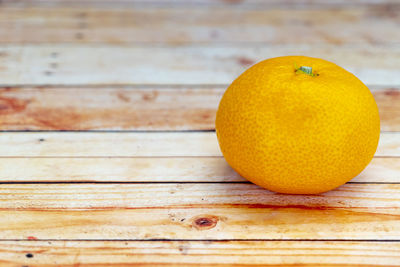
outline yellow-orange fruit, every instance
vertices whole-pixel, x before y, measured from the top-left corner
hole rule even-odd
[[[242,74],[231,84],[222,97],[216,116],[216,132],[221,150],[226,160],[241,176],[258,185],[276,192],[295,194],[313,194],[328,191],[345,183],[360,173],[370,162],[378,145],[380,130],[380,121],[377,105],[369,89],[354,75],[333,63],[321,59],[301,56],[287,56],[269,59],[252,66]]]

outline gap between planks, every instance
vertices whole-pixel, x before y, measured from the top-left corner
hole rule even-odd
[[[14,87],[0,88],[0,130],[6,131],[21,130],[34,130],[39,131],[55,130],[116,131],[187,131],[210,130],[214,129],[215,116],[219,101],[227,86],[198,85],[194,86],[147,86],[143,85],[138,87],[126,86],[103,86],[95,87],[79,86],[59,87],[55,86],[47,87]],[[387,87],[371,86],[370,88],[378,105],[381,119],[381,131],[400,131],[400,91],[399,87]]]
[[[330,264],[337,266],[360,266],[361,264],[371,266],[371,262],[378,265],[398,265],[400,254],[400,244],[396,242],[385,243],[381,242],[343,241],[319,241],[318,243],[303,241],[292,242],[288,241],[160,241],[145,242],[135,241],[64,241],[53,240],[49,241],[0,241],[0,259],[8,264],[24,265],[39,264],[49,266],[53,265],[106,266],[125,266],[134,264],[143,265],[147,264],[167,266],[173,266],[185,264],[208,266],[230,265],[235,264],[258,265],[262,264],[269,265],[274,264],[279,265],[296,264],[300,262],[311,265]],[[27,258],[26,254],[32,254],[32,258]]]

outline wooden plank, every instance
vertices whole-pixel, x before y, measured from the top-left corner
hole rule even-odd
[[[322,241],[316,242],[298,241],[294,242],[286,241],[159,241],[149,242],[127,241],[0,241],[0,263],[19,266],[30,265],[61,266],[99,266],[160,265],[165,266],[188,265],[214,266],[241,265],[283,265],[303,263],[301,265],[348,266],[398,266],[400,259],[400,242],[342,242]],[[26,258],[29,253],[34,256],[30,258]]]
[[[381,185],[373,184],[351,184],[345,185],[336,190],[320,195],[303,196],[275,194],[251,184],[127,184],[122,186],[118,184],[3,184],[0,190],[0,239],[26,239],[30,236],[39,239],[147,239],[282,239],[313,239],[400,240],[399,212],[400,202],[398,195],[400,185],[396,184]]]
[[[396,183],[400,182],[400,158],[373,158],[373,159],[363,172],[359,175],[350,181],[353,182],[388,182],[392,183],[392,182]]]
[[[376,156],[400,156],[400,145],[399,141],[400,133],[399,134],[395,133],[392,134],[388,133],[381,133],[381,134],[377,151],[375,155]]]
[[[194,46],[167,47],[163,46],[105,46],[77,45],[43,45],[39,46],[0,46],[0,73],[2,85],[23,85],[30,84],[34,85],[53,84],[73,85],[82,84],[228,84],[253,63],[267,58],[291,54],[299,54],[323,58],[334,62],[352,72],[367,84],[372,85],[398,86],[400,82],[400,47],[396,45],[388,46],[377,46],[365,45],[361,46],[341,45],[281,45],[229,46],[206,46],[202,45]]]
[[[274,5],[264,5],[257,4],[256,8],[251,8],[255,4],[242,8],[231,8],[227,5],[217,5],[209,3],[203,9],[204,4],[194,3],[198,8],[182,3],[177,7],[155,7],[156,3],[149,8],[144,8],[136,5],[126,8],[130,3],[119,5],[109,1],[108,5],[101,1],[84,4],[80,2],[75,8],[70,8],[55,6],[51,8],[47,7],[2,8],[0,12],[0,28],[9,29],[0,32],[0,43],[105,43],[110,44],[149,43],[178,44],[201,43],[252,43],[279,44],[316,44],[320,43],[341,44],[387,44],[400,43],[400,36],[396,14],[400,12],[400,5],[396,4],[389,5],[385,4],[369,6],[355,5],[351,6],[329,5],[317,8],[291,8],[287,6],[281,7]]]
[[[278,7],[284,7],[288,8],[292,7],[301,8],[326,7],[331,7],[366,6],[394,5],[398,4],[398,0],[354,0],[350,1],[346,0],[271,0],[2,0],[1,5],[6,7],[10,6],[17,7],[24,7],[24,8],[33,6],[38,7],[55,7],[77,7],[100,7],[119,8],[123,7],[127,8],[134,7],[172,7],[192,6],[199,7],[209,7],[222,6],[226,8],[233,7],[259,8]]]
[[[225,239],[293,239],[324,240],[328,239],[369,240],[399,240],[400,232],[398,208],[378,209],[372,208],[339,208],[331,209],[292,207],[250,208],[245,206],[241,207],[234,206],[214,207],[205,205],[205,208],[190,207],[186,208],[165,208],[120,209],[110,208],[106,209],[70,210],[64,208],[59,210],[22,210],[8,209],[0,211],[1,219],[1,228],[0,239],[27,239],[31,236],[41,239],[106,239],[119,240],[130,239],[134,240],[175,239],[208,239],[212,240]]]
[[[119,87],[86,87],[82,86],[64,87],[43,87],[6,88],[0,89],[0,130],[213,130],[215,126],[215,116],[220,99],[225,90],[227,86],[202,86],[198,87],[184,86],[165,87],[161,86]],[[400,88],[377,87],[373,86],[371,88],[379,108],[381,119],[381,131],[400,131]]]
[[[220,151],[215,132],[4,132],[0,134],[0,157],[210,157],[222,155]],[[382,132],[379,145],[375,156],[385,156],[396,157],[400,156],[400,132]]]
[[[0,143],[3,149],[0,152],[0,156],[5,157],[17,157],[21,156],[36,157],[133,157],[180,156],[221,156],[216,137],[214,132],[158,132],[154,133],[138,132],[111,133],[75,132],[47,132],[37,133],[33,132],[23,133],[2,133],[0,136]]]
[[[396,88],[392,88],[384,90],[376,90],[373,88],[371,88],[378,106],[381,123],[381,131],[400,131],[400,91]]]
[[[104,87],[96,88],[74,87],[65,88],[61,87],[49,88],[7,88],[0,91],[0,130],[137,130],[214,130],[216,108],[225,89],[221,88],[196,88],[175,86],[171,88],[157,86],[153,88],[145,87],[136,88],[132,87]],[[382,101],[388,101],[386,96]]]
[[[242,182],[246,181],[230,168],[226,162],[222,157],[200,158],[194,157],[174,158],[162,158],[153,157],[149,158],[2,158],[0,161],[0,182],[117,182]],[[350,181],[356,183],[364,183],[368,182],[377,183],[400,183],[400,158],[374,158],[365,170],[358,176]]]
[[[59,184],[31,184],[2,184],[0,190],[0,209],[35,210],[75,210],[106,209],[143,209],[160,208],[164,209],[177,208],[203,208],[245,206],[249,208],[277,208],[281,207],[294,208],[344,209],[349,208],[369,208],[379,210],[387,210],[394,214],[400,213],[400,195],[396,194],[400,191],[400,184],[346,184],[334,190],[322,194],[305,196],[299,195],[288,195],[271,192],[253,184],[224,183],[208,184],[196,183],[192,184],[170,183],[164,184],[160,183],[120,184],[92,184],[88,183],[78,184],[65,183]]]
[[[44,182],[94,181],[107,182],[212,182],[246,181],[233,171],[222,157],[200,158],[195,157],[175,158],[162,158],[152,157],[150,158],[2,158],[0,161],[0,182],[15,182],[19,181]],[[376,181],[381,181],[400,182],[400,159],[395,158],[397,165],[392,166],[388,166],[394,160],[391,158],[386,158],[382,163],[374,164],[376,170],[381,171],[379,176],[364,175],[361,181],[365,181],[369,179]],[[386,172],[382,171],[384,168]]]

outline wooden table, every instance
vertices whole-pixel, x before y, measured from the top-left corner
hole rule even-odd
[[[392,0],[339,1],[219,0],[1,0],[0,5],[0,105],[0,220],[0,266],[62,266],[145,265],[149,266],[180,265],[280,265],[381,266],[400,265],[400,1]],[[221,96],[228,84],[247,67],[262,59],[289,54],[300,54],[328,59],[353,72],[371,88],[379,107],[382,123],[381,139],[375,158],[362,174],[336,190],[320,195],[300,196],[275,194],[247,182],[233,171],[224,160],[219,150],[214,131],[215,112]]]

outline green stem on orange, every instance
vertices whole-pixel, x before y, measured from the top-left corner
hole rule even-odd
[[[299,72],[312,76],[316,76],[312,71],[312,67],[306,66],[302,66],[299,68],[295,67],[296,69],[296,73],[300,73]]]

